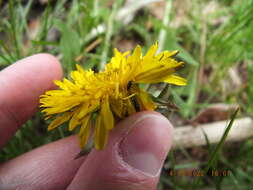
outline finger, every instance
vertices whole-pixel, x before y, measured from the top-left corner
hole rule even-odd
[[[85,189],[94,190],[98,189],[103,190],[128,190],[132,189],[137,190],[151,190],[156,189],[157,182],[158,182],[161,169],[164,161],[171,146],[173,128],[167,119],[158,113],[152,112],[142,112],[132,116],[124,121],[118,124],[115,130],[110,135],[110,142],[104,151],[92,151],[86,159],[86,160],[79,169],[76,175],[67,190]]]
[[[38,54],[33,56],[23,59],[8,67],[0,72],[0,148],[6,143],[15,132],[19,126],[27,120],[34,113],[38,103],[39,96],[47,90],[54,87],[53,80],[61,78],[62,74],[62,70],[58,60],[54,57],[48,54]]]
[[[8,190],[19,189],[32,190],[39,189],[52,190],[65,189],[70,182],[85,158],[85,157],[80,158],[75,160],[74,157],[80,152],[80,148],[76,136],[73,136],[57,141],[36,149],[21,156],[5,163],[0,166],[0,189]]]

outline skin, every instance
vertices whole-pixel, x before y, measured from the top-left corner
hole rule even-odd
[[[101,151],[92,150],[87,156],[74,160],[74,158],[80,151],[77,136],[74,135],[35,149],[16,158],[0,164],[0,189],[11,190],[56,190],[60,189],[77,190],[83,189],[96,190],[111,190],[115,189],[122,190],[151,190],[156,189],[162,166],[171,146],[172,140],[173,128],[167,119],[158,113],[149,111],[145,111],[133,115],[118,123],[116,127],[111,131],[108,144],[105,150]],[[35,113],[38,107],[39,96],[48,90],[56,88],[52,81],[62,77],[62,70],[59,61],[54,57],[48,54],[38,54],[18,61],[0,72],[0,148],[4,147],[19,128],[25,122]]]

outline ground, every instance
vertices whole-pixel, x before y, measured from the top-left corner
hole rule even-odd
[[[221,120],[230,120],[235,107],[240,107],[240,112],[237,117],[251,116],[253,112],[253,42],[253,0],[242,1],[238,0],[224,0],[220,1],[208,0],[157,1],[156,4],[146,0],[136,2],[131,0],[85,1],[78,0],[66,1],[55,1],[39,0],[17,1],[13,0],[5,1],[0,1],[0,70],[22,58],[40,52],[45,52],[53,54],[61,61],[66,77],[75,68],[75,64],[80,64],[86,69],[90,68],[97,71],[107,62],[112,55],[115,47],[122,51],[131,50],[138,44],[142,45],[145,52],[149,46],[157,41],[160,45],[160,50],[180,50],[177,59],[187,63],[177,72],[188,80],[188,85],[183,87],[161,84],[144,86],[149,92],[165,101],[169,101],[171,106],[161,106],[158,110],[171,120],[175,127],[190,124],[199,125]],[[253,139],[249,138],[237,143],[226,143],[215,153],[216,157],[215,161],[210,165],[210,160],[215,149],[215,143],[207,146],[177,149],[171,151],[163,169],[159,186],[159,190],[177,189],[251,189],[253,182]],[[5,161],[39,146],[72,134],[63,127],[57,129],[49,133],[46,129],[49,123],[43,120],[42,114],[39,112],[28,121],[16,134],[10,142],[0,153],[0,160]],[[184,171],[194,169],[198,172],[203,170],[209,166],[212,168],[201,178],[190,176],[175,175],[174,171]],[[224,176],[211,176],[216,170],[225,171]],[[218,103],[218,107],[212,106]]]

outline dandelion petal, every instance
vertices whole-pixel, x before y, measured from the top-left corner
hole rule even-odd
[[[80,147],[83,148],[84,148],[84,147],[87,143],[90,135],[91,125],[92,125],[91,122],[91,118],[90,120],[91,114],[90,114],[88,115],[82,120],[82,124],[79,132],[79,139]]]
[[[101,108],[101,117],[103,118],[103,122],[105,126],[105,127],[107,130],[111,130],[114,126],[114,117],[112,111],[111,111],[108,98],[102,103]]]
[[[48,129],[49,131],[57,127],[65,122],[69,120],[72,115],[72,114],[71,112],[67,112],[65,113],[61,116],[59,116],[54,120],[52,121],[48,127]]]
[[[108,138],[108,129],[107,131],[104,125],[102,120],[101,115],[98,115],[96,119],[95,136],[95,147],[97,150],[101,150],[104,149],[105,145],[107,144]]]
[[[183,78],[176,75],[171,75],[167,77],[164,81],[164,82],[177,85],[182,86],[186,85],[187,84],[187,80]]]

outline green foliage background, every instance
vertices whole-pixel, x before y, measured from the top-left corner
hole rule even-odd
[[[126,25],[119,20],[115,20],[115,14],[125,6],[125,2],[120,0],[110,1],[87,0],[53,1],[43,4],[33,0],[24,1],[18,0],[11,0],[7,1],[0,1],[0,70],[22,58],[40,52],[48,52],[58,57],[62,64],[66,78],[77,62],[86,69],[91,68],[95,70],[100,70],[112,55],[114,47],[124,47],[126,41],[133,45],[138,43],[144,46],[145,51],[152,44],[158,40],[164,50],[180,50],[178,58],[187,63],[185,67],[181,72],[190,82],[185,88],[162,86],[162,89],[155,86],[148,87],[151,93],[158,95],[162,92],[180,108],[177,113],[166,110],[160,110],[170,118],[177,116],[183,121],[187,121],[194,117],[202,109],[213,103],[220,102],[230,104],[239,104],[241,108],[241,116],[247,115],[252,116],[253,110],[253,0],[223,0],[219,1],[211,0],[173,1],[169,0],[165,1],[165,14],[161,20],[146,6],[133,14],[129,8],[126,16],[133,15],[133,20]],[[168,168],[178,169],[197,168],[204,168],[208,165],[211,153],[214,149],[214,145],[210,145],[206,150],[199,150],[207,155],[205,159],[199,159],[191,154],[191,150],[185,149],[172,151],[169,155],[160,179],[159,189],[199,189],[205,187],[220,189],[250,189],[253,185],[253,142],[252,138],[236,144],[229,144],[216,152],[216,159],[212,167],[222,169],[229,169],[232,173],[227,177],[202,177],[197,184],[193,183],[194,179],[187,177],[168,177]],[[34,117],[24,124],[4,149],[0,153],[0,161],[6,161],[32,149],[70,135],[64,127],[59,128],[48,134],[46,130],[48,123],[44,121],[39,111]],[[230,69],[243,69],[242,78],[242,85],[234,89],[228,89],[224,87],[224,83],[231,81],[229,74]],[[93,36],[94,28],[102,25],[107,29]],[[99,41],[97,46],[89,52],[84,50],[97,39]],[[35,35],[31,35],[31,24],[34,21],[38,22]],[[184,159],[178,159],[178,155]],[[163,38],[161,32],[165,33]],[[180,23],[175,27],[176,22]],[[183,16],[178,13],[183,12]]]

